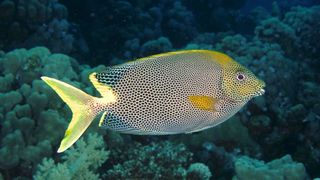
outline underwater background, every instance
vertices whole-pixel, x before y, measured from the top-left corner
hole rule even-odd
[[[279,1],[259,0],[130,0],[124,1],[106,0],[0,0],[0,179],[176,179],[232,179],[236,180],[259,179],[281,179],[296,180],[320,178],[320,8],[320,2],[316,0],[283,0]],[[98,95],[87,77],[91,72],[104,70],[109,66],[119,64],[141,57],[181,49],[206,49],[224,52],[251,70],[266,82],[266,95],[251,100],[242,110],[229,120],[216,127],[198,133],[164,136],[142,136],[126,135],[98,128],[97,119],[81,139],[70,149],[60,155],[56,152],[71,117],[71,112],[59,97],[39,77],[45,75],[70,83],[93,95]]]

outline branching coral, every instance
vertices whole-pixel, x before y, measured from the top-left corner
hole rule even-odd
[[[62,159],[63,162],[55,164],[54,160],[50,158],[44,158],[41,165],[39,165],[38,170],[34,177],[35,180],[56,179],[93,179],[99,179],[99,176],[96,171],[108,158],[109,152],[104,149],[104,142],[102,137],[95,134],[89,134],[86,139],[82,138],[78,140],[75,146],[71,148],[63,154]]]

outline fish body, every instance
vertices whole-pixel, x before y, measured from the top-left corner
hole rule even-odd
[[[97,115],[102,114],[100,119],[99,126],[114,130],[123,133],[145,135],[159,135],[197,132],[217,125],[231,117],[243,107],[251,98],[263,94],[265,84],[244,67],[225,54],[214,51],[200,50],[187,50],[168,53],[152,56],[113,67],[103,72],[94,72],[88,77],[100,94],[101,98],[93,97],[63,82],[47,77],[41,77],[45,82],[51,86],[70,107],[73,112],[73,117],[59,148],[58,152],[62,152],[73,144],[81,135]]]

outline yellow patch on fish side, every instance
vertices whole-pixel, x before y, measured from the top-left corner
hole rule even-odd
[[[189,96],[188,98],[191,102],[193,105],[194,106],[199,109],[207,111],[216,111],[215,109],[215,105],[217,101],[218,100],[214,98],[209,96]]]

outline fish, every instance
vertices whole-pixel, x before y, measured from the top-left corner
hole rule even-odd
[[[100,117],[99,127],[113,130],[122,133],[140,135],[166,135],[183,133],[188,134],[204,130],[216,126],[230,118],[242,108],[250,99],[264,94],[265,83],[257,77],[249,70],[224,53],[211,50],[180,50],[146,57],[108,68],[104,71],[90,73],[89,78],[96,90],[100,93],[100,97],[94,97],[71,85],[53,78],[42,76],[42,80],[51,87],[70,108],[72,112],[72,117],[57,152],[61,153],[73,145],[81,136],[96,117]]]

